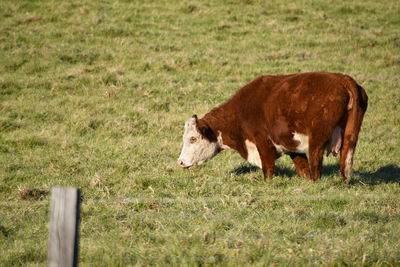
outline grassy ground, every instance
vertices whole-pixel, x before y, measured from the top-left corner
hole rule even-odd
[[[0,266],[42,265],[46,263],[49,200],[48,189],[55,185],[73,185],[82,189],[83,195],[80,249],[79,259],[83,266],[136,265],[238,265],[242,264],[356,266],[394,266],[400,264],[400,113],[400,9],[398,1],[310,1],[306,0],[280,1],[100,1],[20,1],[2,0],[0,7]],[[318,70],[349,73],[367,90],[370,100],[355,158],[355,174],[351,184],[341,183],[336,160],[325,158],[323,179],[313,184],[296,176],[289,158],[283,157],[278,162],[277,178],[263,181],[261,171],[250,167],[234,151],[227,152],[195,170],[180,170],[175,163],[180,152],[183,121],[196,112],[200,117],[233,94],[238,88],[258,75],[312,71]]]

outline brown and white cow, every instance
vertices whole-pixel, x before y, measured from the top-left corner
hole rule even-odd
[[[365,90],[349,76],[335,73],[318,72],[286,75],[261,76],[244,86],[228,101],[212,110],[199,120],[196,115],[186,121],[183,139],[183,147],[178,162],[179,166],[186,168],[198,165],[210,159],[221,151],[230,148],[239,152],[242,157],[263,170],[264,177],[272,178],[274,170],[275,161],[281,154],[288,154],[293,161],[297,172],[300,176],[317,180],[321,175],[323,155],[326,149],[327,154],[340,155],[340,171],[344,180],[349,180],[352,173],[353,158],[361,125],[367,106],[368,99]]]

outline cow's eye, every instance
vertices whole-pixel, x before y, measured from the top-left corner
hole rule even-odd
[[[192,143],[192,144],[196,142],[197,140],[197,138],[195,137],[191,137],[190,139],[190,143]]]

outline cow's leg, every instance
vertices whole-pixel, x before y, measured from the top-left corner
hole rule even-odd
[[[358,135],[358,131],[357,134],[347,135],[344,137],[344,141],[342,147],[340,157],[340,172],[342,176],[343,181],[349,182],[351,178],[352,172],[353,158],[357,142]]]
[[[295,153],[291,153],[290,156],[293,161],[296,171],[301,177],[306,178],[310,178],[310,172],[308,160],[306,155],[304,154]]]
[[[345,127],[342,147],[340,157],[340,170],[343,180],[344,181],[349,182],[351,178],[354,153],[356,148],[359,133],[364,114],[364,111],[358,109],[351,113],[350,113]]]
[[[323,157],[325,145],[325,143],[319,144],[312,144],[311,142],[309,149],[309,162],[310,178],[314,181],[318,180],[320,178],[321,174]]]
[[[275,162],[278,156],[275,148],[274,147],[265,145],[261,147],[257,150],[259,150],[262,166],[264,177],[265,178],[272,178],[274,174],[275,164]]]

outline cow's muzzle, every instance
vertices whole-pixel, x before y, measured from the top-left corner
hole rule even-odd
[[[177,162],[180,167],[183,168],[188,169],[196,167],[196,164],[190,165],[186,165],[183,160],[178,160],[178,162]]]

